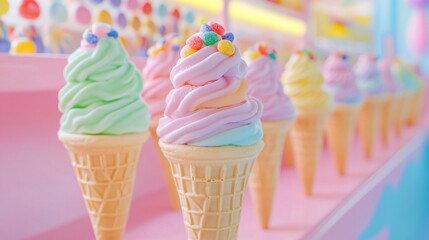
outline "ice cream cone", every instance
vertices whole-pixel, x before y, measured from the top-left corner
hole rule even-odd
[[[372,158],[376,135],[377,129],[377,123],[379,123],[379,116],[382,98],[377,96],[369,96],[364,100],[363,104],[358,112],[358,118],[357,125],[359,136],[361,140],[363,147],[364,152],[364,156],[368,161]]]
[[[342,104],[334,107],[333,111],[328,118],[326,128],[327,137],[328,145],[331,151],[331,153],[335,162],[337,171],[340,176],[343,176],[345,173],[349,150],[354,133],[354,129],[356,117],[357,112],[359,105],[353,104]]]
[[[294,120],[287,120],[283,121],[263,121],[262,125],[264,133],[263,140],[265,144],[264,148],[256,160],[251,173],[249,181],[249,185],[251,196],[258,215],[261,227],[265,229],[268,227],[272,208],[276,186],[281,163],[282,156],[284,145],[285,137],[293,121]]]
[[[158,126],[158,121],[152,121],[149,129],[152,137],[153,137],[154,141],[154,145],[159,158],[166,182],[167,186],[168,196],[169,194],[170,205],[173,210],[180,210],[181,206],[180,205],[179,199],[176,188],[175,182],[171,171],[170,164],[162,152],[159,146],[158,141],[159,143],[159,138],[156,132],[156,130]]]
[[[410,111],[409,115],[407,119],[407,125],[411,126],[415,126],[418,122],[421,116],[421,115],[423,108],[424,94],[424,90],[417,90],[411,97],[410,106]]]
[[[292,167],[294,166],[294,162],[293,149],[291,135],[289,132],[288,134],[286,134],[284,150],[283,156],[284,160],[283,161],[286,167]]]
[[[396,135],[397,136],[399,137],[401,135],[403,124],[402,118],[403,114],[403,110],[405,101],[405,96],[401,93],[396,95],[395,94],[394,101],[394,123],[394,127]]]
[[[263,146],[262,142],[248,146],[241,147],[233,146],[209,147],[200,147],[185,145],[180,145],[166,144],[160,140],[159,144],[165,156],[169,160],[176,183],[179,196],[188,239],[207,240],[236,240],[240,218],[243,196],[252,167],[254,161],[259,154]]]
[[[84,197],[95,235],[97,240],[121,240],[126,226],[132,197],[132,193],[135,173],[141,147],[144,142],[148,137],[148,133],[131,134],[121,135],[88,135],[70,134],[59,131],[58,136],[67,149]]]
[[[304,187],[304,192],[307,196],[312,194],[313,185],[316,172],[316,167],[321,154],[323,139],[323,131],[327,115],[328,115],[329,111],[316,111],[312,112],[298,112],[297,118],[290,131],[293,143],[294,161]]]
[[[390,95],[389,96],[385,96],[382,100],[380,112],[380,131],[382,143],[386,148],[388,146],[390,134],[392,132],[394,124],[394,117],[395,111],[394,113],[395,108],[394,103],[395,105],[395,97]]]
[[[402,115],[402,124],[403,126],[407,126],[408,125],[407,123],[411,115],[412,110],[414,102],[414,98],[413,100],[414,94],[416,92],[408,92],[404,93],[404,99]]]

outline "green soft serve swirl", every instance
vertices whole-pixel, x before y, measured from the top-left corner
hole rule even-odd
[[[64,71],[64,76],[67,82],[65,86],[59,91],[59,109],[63,114],[60,121],[61,131],[69,133],[95,135],[118,135],[122,134],[143,132],[148,129],[150,118],[147,106],[140,98],[143,86],[142,78],[139,72],[130,61],[126,52],[119,40],[107,37],[105,38],[100,38],[95,46],[91,48],[87,48],[81,47],[68,57],[68,63]]]

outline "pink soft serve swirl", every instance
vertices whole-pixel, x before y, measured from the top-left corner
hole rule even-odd
[[[238,87],[246,72],[246,63],[242,60],[237,47],[234,55],[229,56],[217,51],[216,46],[209,46],[202,49],[188,57],[179,60],[176,66],[172,69],[170,77],[174,87],[167,97],[167,106],[163,118],[160,119],[158,130],[158,134],[163,141],[167,143],[182,144],[190,144],[198,141],[203,140],[231,129],[241,127],[259,121],[262,114],[263,106],[258,100],[251,98],[247,99],[243,102],[229,106],[217,108],[210,108],[194,109],[201,103],[216,99],[229,93]]]
[[[166,50],[161,52],[155,56],[149,58],[145,67],[143,70],[143,78],[145,82],[145,87],[142,94],[143,99],[149,104],[149,108],[151,115],[154,120],[158,119],[163,116],[166,106],[165,100],[168,94],[173,88],[173,86],[170,80],[170,74],[171,70],[175,65],[180,57],[180,51],[174,51],[171,47]]]
[[[258,99],[263,103],[264,107],[262,118],[262,120],[274,121],[277,120],[287,120],[295,118],[295,110],[289,98],[284,93],[283,87],[279,79],[280,77],[279,64],[274,60],[267,56],[261,56],[254,60],[246,60],[248,66],[248,70],[246,77],[249,83],[249,89],[248,94]]]

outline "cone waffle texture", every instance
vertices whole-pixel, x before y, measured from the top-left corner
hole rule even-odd
[[[151,124],[149,129],[152,137],[153,137],[154,141],[154,146],[158,155],[164,175],[166,181],[168,194],[169,195],[170,205],[173,210],[178,210],[181,208],[178,195],[176,188],[175,182],[172,174],[169,161],[166,158],[162,152],[159,146],[158,141],[159,143],[159,138],[156,132],[157,127],[158,125],[158,121],[153,121]]]
[[[409,118],[410,120],[411,114],[412,104],[414,104],[414,93],[416,92],[408,92],[404,93],[404,99],[402,115],[402,125],[405,126],[407,125]]]
[[[263,147],[262,141],[253,145],[242,147],[231,146],[211,147],[200,147],[184,145],[179,145],[167,144],[160,141],[159,144],[164,154],[170,162],[180,200],[185,225],[188,237],[188,239],[209,240],[233,240],[237,239],[237,235],[241,211],[243,200],[243,196],[254,161]]]
[[[79,183],[81,188],[94,231],[97,240],[121,240],[126,226],[131,200],[136,167],[141,147],[144,142],[148,137],[148,133],[120,135],[115,136],[91,135],[82,135],[59,132],[58,136],[67,149]]]
[[[379,121],[380,109],[382,101],[381,97],[368,96],[364,101],[363,104],[358,113],[358,121],[357,126],[360,139],[362,143],[364,152],[364,156],[367,160],[371,159],[373,154],[376,136],[377,128]]]
[[[249,181],[249,185],[251,196],[259,218],[260,224],[262,228],[268,228],[277,182],[280,169],[284,145],[285,137],[293,121],[292,119],[287,121],[263,121],[262,123],[264,134],[263,138],[264,144],[264,148],[259,156],[256,160],[252,169]]]
[[[395,97],[393,96],[387,96],[382,99],[380,113],[380,130],[381,138],[383,146],[387,147],[389,143],[389,139],[394,128],[395,106]]]
[[[286,167],[293,167],[294,165],[294,158],[292,142],[291,135],[289,132],[286,136],[284,150],[283,156],[284,160],[283,160]]]
[[[327,139],[331,154],[335,162],[336,168],[339,175],[342,176],[345,174],[347,160],[352,139],[353,139],[356,116],[359,105],[336,105],[328,118],[326,129]]]
[[[323,131],[327,116],[329,112],[327,109],[326,111],[304,112],[298,112],[297,118],[290,131],[293,143],[292,142],[293,148],[295,165],[304,187],[304,192],[307,196],[312,194],[313,185],[316,172],[316,167],[321,155],[323,136]]]
[[[415,126],[419,121],[421,117],[423,109],[424,95],[424,89],[416,91],[411,97],[411,99],[410,112],[407,121],[407,125],[411,126]]]
[[[397,94],[394,98],[394,127],[396,136],[400,136],[402,131],[403,123],[403,119],[402,121],[403,116],[405,100],[405,95],[401,94]]]

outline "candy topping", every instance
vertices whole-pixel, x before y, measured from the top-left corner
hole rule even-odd
[[[184,43],[184,39],[180,37],[176,34],[170,34],[165,37],[159,40],[154,46],[150,47],[148,51],[148,56],[153,57],[166,50],[171,47],[172,51],[179,51],[182,45],[183,47]]]
[[[84,40],[81,42],[81,46],[84,47],[95,47],[95,46],[101,38],[108,38],[106,37],[117,39],[119,36],[118,32],[112,28],[109,24],[101,23],[95,23],[89,31],[89,29],[84,32],[83,37]]]
[[[294,52],[294,54],[303,55],[303,54],[307,55],[308,58],[313,61],[315,60],[315,58],[313,54],[310,50],[306,49],[301,49],[303,50],[298,50]]]
[[[193,54],[199,50],[205,47],[210,46],[217,44],[216,48],[220,52],[228,56],[232,56],[235,52],[235,47],[233,44],[234,39],[234,35],[230,32],[226,32],[223,26],[215,22],[210,22],[201,25],[199,33],[193,35],[187,39],[185,47],[181,50],[181,58],[185,58]]]
[[[276,56],[276,52],[273,48],[269,47],[266,43],[259,43],[254,46],[250,48],[244,53],[246,59],[247,58],[253,60],[254,60],[262,56],[266,56],[270,58],[275,61],[277,57]]]
[[[202,37],[201,37],[204,44],[204,45],[209,46],[216,44],[219,40],[219,39],[218,35],[214,32],[207,32],[203,34]]]
[[[217,46],[218,51],[226,55],[231,56],[235,53],[235,48],[233,44],[233,43],[227,40],[221,40]]]

